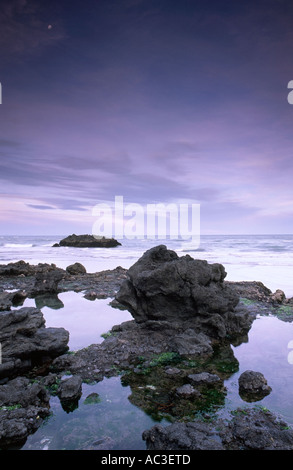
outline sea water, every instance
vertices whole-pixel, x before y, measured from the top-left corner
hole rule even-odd
[[[0,237],[0,264],[23,260],[32,264],[43,263],[54,263],[62,269],[75,262],[81,262],[90,273],[121,266],[127,269],[148,249],[161,243],[176,251],[179,256],[189,255],[198,259],[205,259],[211,263],[218,262],[223,264],[227,273],[227,281],[260,281],[272,290],[282,289],[288,298],[293,296],[293,235],[254,236],[227,235],[222,236],[202,236],[200,247],[178,240],[120,240],[122,245],[115,248],[99,249],[51,247],[64,236],[48,237],[18,237],[14,236]],[[141,438],[142,432],[155,424],[155,419],[130,402],[131,387],[122,385],[119,376],[105,379],[97,384],[83,384],[83,393],[77,408],[70,413],[64,411],[57,397],[52,397],[50,402],[51,416],[33,435],[29,436],[22,449],[50,449],[84,449],[101,445],[105,449],[145,449],[145,444]],[[293,364],[289,358],[293,336],[293,323],[284,322],[273,316],[258,316],[249,332],[247,341],[232,348],[240,369],[224,381],[227,392],[225,403],[217,412],[225,416],[228,411],[239,407],[261,406],[267,408],[281,416],[289,425],[293,426]],[[70,332],[69,346],[72,351],[103,341],[102,334],[115,325],[131,318],[129,312],[114,309],[109,305],[110,299],[86,300],[82,293],[67,292],[59,294],[59,308],[42,307],[47,326],[62,326]],[[247,369],[263,372],[273,391],[257,403],[248,403],[242,400],[238,392],[238,377]],[[94,393],[98,398],[97,402],[89,404],[87,398]],[[34,299],[28,299],[24,305],[34,306]],[[161,425],[168,425],[168,420],[162,420]]]
[[[288,298],[293,296],[293,235],[201,235],[199,247],[190,241],[174,240],[123,239],[120,246],[113,248],[88,248],[52,247],[53,243],[58,243],[64,236],[0,236],[0,264],[22,260],[32,264],[45,263],[53,263],[61,268],[65,268],[70,264],[77,262],[83,263],[88,272],[95,272],[107,269],[113,269],[118,266],[128,268],[137,261],[142,254],[148,249],[159,244],[163,244],[175,251],[180,256],[188,254],[194,258],[206,260],[211,263],[217,262],[223,264],[227,273],[226,280],[237,281],[260,281],[273,291],[277,289],[282,289]]]

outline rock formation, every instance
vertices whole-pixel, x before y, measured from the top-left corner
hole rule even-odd
[[[209,264],[203,260],[196,260],[188,255],[180,257],[173,251],[167,249],[163,244],[145,252],[143,256],[128,270],[128,279],[123,282],[116,296],[116,300],[126,307],[138,323],[146,323],[152,321],[163,322],[167,325],[185,326],[191,328],[198,333],[202,333],[217,339],[240,334],[249,329],[254,318],[249,315],[245,308],[239,306],[239,297],[236,292],[223,282],[226,275],[224,267],[219,263]]]
[[[79,235],[73,234],[63,239],[58,243],[54,244],[53,247],[75,247],[82,248],[86,247],[93,248],[99,247],[104,248],[116,247],[122,244],[113,238],[99,237],[95,237],[92,235]]]
[[[6,448],[10,445],[17,446],[24,443],[28,435],[34,433],[43,422],[43,419],[47,417],[50,413],[49,405],[50,395],[44,386],[31,381],[27,378],[23,377],[18,377],[0,386],[0,446],[1,450]]]
[[[69,333],[63,328],[46,328],[44,318],[42,312],[38,309],[29,307],[25,307],[17,310],[0,311],[0,339],[2,355],[2,362],[0,365],[0,378],[5,377],[15,376],[24,371],[31,369],[35,364],[40,363],[45,359],[54,358],[60,354],[65,353],[68,349]]]
[[[272,391],[272,388],[268,385],[266,380],[262,373],[248,370],[241,374],[238,381],[239,385],[239,394],[244,401],[251,402],[257,401],[262,399]]]

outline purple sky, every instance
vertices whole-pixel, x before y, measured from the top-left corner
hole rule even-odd
[[[293,233],[293,106],[288,103],[288,82],[293,79],[293,0],[232,1],[184,0],[92,0],[78,1],[2,0],[0,16],[0,81],[2,85],[2,103],[0,107],[0,234],[54,234],[91,233],[93,223],[92,208],[100,202],[113,203],[115,196],[122,195],[126,203],[199,203],[201,207],[201,232],[206,234],[277,233]]]

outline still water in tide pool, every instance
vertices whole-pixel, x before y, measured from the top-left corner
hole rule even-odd
[[[99,448],[114,450],[126,450],[145,449],[145,443],[142,439],[142,432],[156,424],[155,418],[146,413],[143,408],[132,404],[129,399],[132,391],[129,385],[123,386],[119,377],[106,378],[101,382],[93,384],[83,384],[83,393],[75,410],[71,412],[64,411],[57,396],[51,398],[51,415],[33,435],[29,436],[22,450],[92,449]],[[239,364],[238,370],[225,380],[226,394],[224,405],[217,408],[217,414],[227,417],[229,411],[241,407],[254,407],[255,405],[267,408],[281,416],[289,425],[293,426],[293,407],[292,403],[293,387],[293,365],[290,359],[290,343],[293,339],[293,324],[271,316],[259,316],[254,322],[248,336],[248,340],[236,347],[232,347],[233,353]],[[132,318],[128,312],[112,308],[109,304],[110,299],[98,300],[91,302],[83,298],[84,295],[70,292],[58,295],[64,306],[56,309],[46,307],[42,308],[47,326],[62,326],[70,332],[70,349],[75,350],[103,341],[101,334],[107,332],[112,326]],[[271,393],[260,401],[251,403],[242,400],[238,392],[238,376],[247,369],[263,373],[272,389]],[[170,422],[162,418],[159,424],[166,425]],[[33,299],[24,305],[33,305]]]

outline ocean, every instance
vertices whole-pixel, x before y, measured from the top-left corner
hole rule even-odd
[[[53,244],[60,241],[64,236],[0,236],[0,264],[23,260],[32,264],[45,263],[54,263],[59,267],[64,268],[75,262],[81,262],[89,272],[96,272],[107,269],[113,269],[118,266],[128,268],[137,261],[142,254],[148,249],[159,244],[163,244],[175,251],[180,257],[187,254],[197,259],[204,259],[211,263],[217,262],[223,264],[227,273],[226,280],[235,281],[260,281],[274,292],[277,289],[282,289],[288,298],[293,296],[293,235],[201,235],[199,246],[193,246],[192,242],[179,240],[167,240],[127,239],[119,240],[122,245],[114,248],[70,248],[64,247],[52,248]]]

